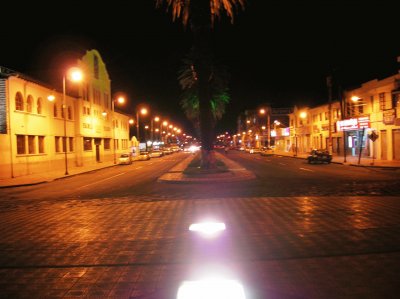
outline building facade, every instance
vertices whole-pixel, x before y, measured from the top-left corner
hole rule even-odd
[[[129,116],[112,111],[110,81],[104,63],[96,50],[90,50],[77,63],[84,73],[84,80],[80,83],[71,83],[64,77],[65,86],[62,92],[57,92],[53,88],[21,74],[4,68],[0,68],[0,178],[6,178],[15,177],[58,169],[64,169],[67,173],[69,167],[77,167],[107,161],[112,161],[118,153],[128,150],[129,132]],[[74,84],[78,84],[79,96],[70,96]]]
[[[295,154],[308,152],[313,148],[319,148],[330,149],[335,155],[368,157],[383,160],[400,160],[400,73],[390,77],[380,80],[374,80],[364,83],[360,87],[345,91],[341,100],[311,108],[305,107],[301,108],[295,107],[294,112],[290,114],[290,149]]]

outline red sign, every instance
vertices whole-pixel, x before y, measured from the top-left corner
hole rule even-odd
[[[365,117],[353,118],[340,121],[337,121],[336,126],[337,124],[337,131],[343,131],[358,130],[364,128],[370,128],[370,121],[369,116],[363,116]]]

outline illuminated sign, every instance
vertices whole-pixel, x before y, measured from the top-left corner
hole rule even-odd
[[[365,117],[353,118],[340,121],[337,121],[336,125],[337,127],[337,131],[345,131],[356,130],[366,128],[370,128],[370,121],[369,116],[363,116]]]

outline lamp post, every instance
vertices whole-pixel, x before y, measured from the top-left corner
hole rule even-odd
[[[298,142],[297,125],[297,117],[296,112],[294,113],[295,119],[294,117],[295,124],[294,122],[295,134],[295,152],[294,156],[297,156],[298,154]],[[307,112],[303,111],[299,113],[299,116],[301,119],[305,119],[307,116]]]
[[[64,127],[63,148],[64,152],[65,168],[65,175],[69,175],[68,168],[67,146],[67,136],[66,119],[67,115],[66,96],[66,76],[64,73],[63,78],[63,88],[62,107],[64,123]],[[70,76],[68,76],[71,81],[76,82],[82,81],[83,75],[80,69],[76,68],[72,68],[66,73]]]
[[[139,111],[141,115],[146,115],[148,111],[147,110],[146,108],[142,108],[139,110],[137,110],[136,115],[136,121],[137,137],[139,144],[140,142],[140,135],[139,118]]]
[[[117,99],[113,99],[111,100],[112,108],[112,132],[113,144],[113,148],[114,164],[116,164],[116,148],[115,131],[115,121],[114,117],[115,105],[115,101],[117,101],[117,103],[121,104],[125,103],[125,99],[123,96],[119,96]]]
[[[268,109],[261,108],[259,111],[260,114],[262,115],[266,114],[267,116],[266,126],[267,128],[267,147],[270,147],[271,138],[270,140],[271,134],[270,117],[270,107],[266,108]]]
[[[151,140],[153,143],[153,137],[154,127],[153,123],[154,121],[159,122],[160,118],[157,116],[151,119]]]

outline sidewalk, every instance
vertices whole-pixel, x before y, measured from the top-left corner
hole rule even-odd
[[[332,163],[342,164],[347,165],[365,167],[376,167],[381,168],[400,169],[400,161],[391,160],[393,161],[384,160],[380,160],[374,159],[367,157],[361,157],[360,162],[358,164],[359,156],[352,156],[346,155],[346,163],[343,156],[333,155]],[[286,156],[296,158],[302,159],[306,159],[309,153],[299,153],[295,157],[292,152],[278,151],[277,150],[273,153],[276,155]]]
[[[2,188],[22,186],[26,186],[39,184],[52,181],[58,179],[72,176],[93,171],[104,168],[116,165],[112,162],[102,162],[93,165],[77,167],[78,166],[72,166],[68,168],[68,175],[65,175],[65,169],[60,169],[43,173],[32,174],[13,178],[0,179],[0,189]]]

